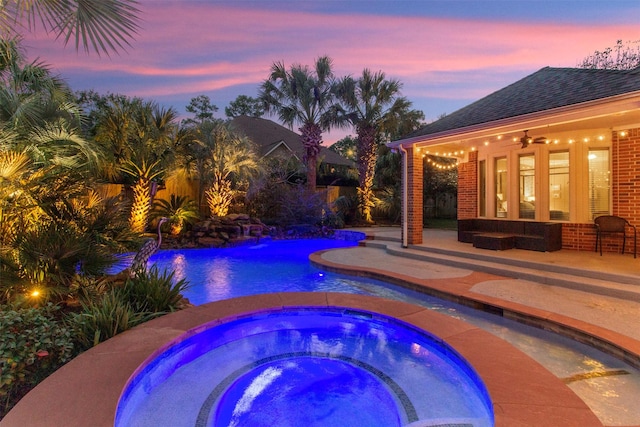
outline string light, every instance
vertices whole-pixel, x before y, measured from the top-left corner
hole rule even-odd
[[[604,135],[598,135],[594,137],[584,137],[580,139],[572,138],[563,139],[557,138],[551,139],[547,138],[543,141],[545,145],[553,144],[558,145],[564,143],[571,145],[578,141],[585,143],[593,141],[603,142],[608,138]],[[460,150],[451,152],[441,152],[430,153],[430,151],[423,149],[426,147],[416,147],[416,151],[422,154],[423,159],[428,156],[449,157],[453,158],[458,157],[462,157],[464,154],[464,150]],[[496,135],[493,140],[483,140],[483,145],[488,146],[493,142],[499,142],[507,138],[506,141],[509,141],[508,136],[504,135]],[[509,138],[513,143],[520,144],[521,138],[522,137],[516,136]],[[450,165],[438,163],[432,160],[429,163],[433,163],[436,168],[437,163],[443,169]],[[628,131],[618,131],[619,137],[624,137],[628,135]],[[475,146],[470,146],[467,150],[473,153],[479,149]],[[533,142],[528,145],[531,146],[535,144]]]
[[[455,162],[451,163],[442,163],[435,160],[430,156],[426,159],[427,163],[431,164],[434,167],[441,170],[449,170],[457,168],[458,165],[457,160]]]
[[[594,140],[601,141],[605,141],[606,137],[603,135],[599,135],[595,137],[587,137],[581,138],[582,142],[586,143],[590,142]],[[553,139],[545,138],[543,142],[547,145],[552,144],[556,145],[561,144],[563,140],[556,138]],[[494,141],[488,140],[484,140],[483,143],[484,146],[489,146],[493,142],[497,142],[501,141],[505,137],[502,135],[496,135]],[[522,137],[514,136],[510,139],[514,143],[520,144]],[[572,144],[577,140],[574,138],[569,138],[565,140],[567,144]],[[622,137],[626,136],[626,131],[622,131],[618,134]],[[476,151],[476,146],[470,148],[471,151]],[[532,140],[534,138],[529,138]]]

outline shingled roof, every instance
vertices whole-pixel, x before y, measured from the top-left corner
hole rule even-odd
[[[523,115],[610,97],[640,90],[640,67],[633,70],[612,70],[546,67],[526,77],[444,117],[410,134],[406,138],[424,136]]]
[[[267,155],[274,149],[284,143],[299,160],[304,159],[305,149],[300,140],[300,135],[287,128],[267,119],[245,116],[234,117],[231,122],[232,126],[243,133],[257,144],[259,148],[261,157]],[[341,166],[354,167],[354,163],[326,147],[321,147],[319,158],[324,163]]]

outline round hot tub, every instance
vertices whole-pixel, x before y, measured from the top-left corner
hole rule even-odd
[[[492,405],[484,384],[466,361],[448,345],[427,332],[393,318],[367,311],[333,308],[302,307],[293,309],[276,309],[234,318],[224,322],[212,324],[187,334],[140,367],[124,389],[116,415],[116,427],[169,425],[176,426],[344,426],[353,425],[370,427],[456,425],[493,426]]]

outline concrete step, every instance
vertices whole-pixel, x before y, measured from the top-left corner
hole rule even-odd
[[[584,270],[565,266],[550,265],[520,260],[508,259],[493,257],[489,254],[476,254],[454,251],[422,246],[412,246],[403,249],[397,239],[377,239],[360,242],[364,246],[383,249],[390,255],[405,257],[417,260],[493,274],[517,279],[566,288],[640,302],[640,281],[638,277],[619,274],[615,274]]]

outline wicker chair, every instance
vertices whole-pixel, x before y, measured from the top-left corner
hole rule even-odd
[[[595,251],[598,252],[598,245],[600,248],[600,255],[602,255],[602,236],[607,234],[620,235],[623,240],[621,252],[623,255],[625,250],[627,233],[626,229],[629,227],[633,232],[633,250],[634,258],[636,258],[637,252],[637,247],[636,243],[637,239],[636,227],[624,218],[617,216],[607,215],[597,217],[594,221],[596,228],[596,244]]]

